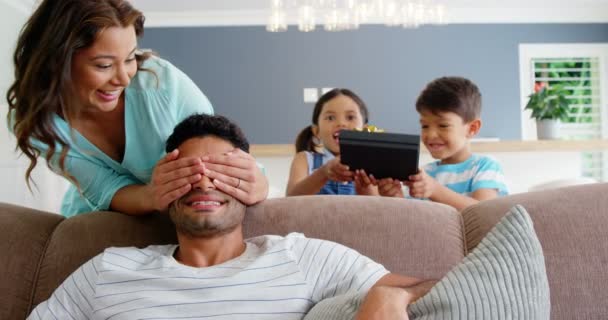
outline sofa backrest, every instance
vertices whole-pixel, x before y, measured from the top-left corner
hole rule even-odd
[[[608,315],[608,273],[604,267],[608,262],[608,183],[576,186],[537,192],[524,193],[480,203],[465,209],[462,213],[465,225],[467,249],[472,250],[509,209],[517,204],[523,205],[529,213],[534,223],[535,230],[543,248],[552,304],[551,318],[560,320],[581,319],[605,319]]]
[[[376,261],[380,262],[392,272],[428,279],[441,277],[464,257],[464,242],[461,216],[451,207],[425,201],[377,197],[317,195],[271,199],[249,209],[244,224],[244,233],[246,237],[263,234],[273,234],[284,235],[290,232],[302,232],[308,237],[334,241],[355,249]]]
[[[353,248],[383,264],[391,271],[423,278],[439,278],[464,257],[464,242],[461,216],[450,207],[429,202],[390,198],[351,196],[306,196],[271,199],[249,208],[244,221],[244,233],[246,237],[264,234],[275,234],[284,235],[290,232],[302,232],[307,236],[335,241]],[[133,246],[144,247],[151,244],[176,243],[174,228],[167,216],[158,214],[141,217],[133,217],[111,212],[94,212],[66,219],[58,215],[4,204],[0,204],[0,274],[4,275],[0,283],[0,319],[22,319],[39,303],[47,299],[66,277],[83,263],[110,246]]]

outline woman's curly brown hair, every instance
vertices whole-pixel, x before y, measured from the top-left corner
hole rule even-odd
[[[110,27],[124,27],[133,26],[138,37],[143,34],[145,17],[125,0],[44,0],[22,28],[13,58],[14,62],[14,81],[7,94],[9,109],[7,120],[17,140],[17,146],[31,161],[25,175],[26,181],[30,187],[31,174],[42,151],[32,143],[32,139],[37,140],[48,147],[45,157],[50,169],[51,161],[60,148],[58,163],[60,173],[77,184],[77,180],[65,171],[65,159],[70,147],[54,126],[53,115],[60,115],[69,125],[79,111],[79,104],[75,97],[71,75],[72,59],[76,51],[91,46],[102,31]],[[136,54],[138,70],[144,70],[141,65],[151,54]]]

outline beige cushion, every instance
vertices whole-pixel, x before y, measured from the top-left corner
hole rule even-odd
[[[551,292],[552,320],[591,319],[599,319],[608,314],[608,274],[604,267],[608,261],[608,183],[575,186],[539,192],[533,192],[515,195],[477,204],[462,211],[465,223],[467,247],[470,251],[479,243],[481,238],[492,228],[510,207],[519,204],[525,207],[534,223],[536,233],[543,247],[549,284]]]
[[[550,296],[542,248],[534,230],[532,222],[526,210],[518,205],[509,211],[470,254],[433,287],[430,292],[409,307],[410,320],[430,320],[441,319],[450,320],[487,319],[550,320]]]

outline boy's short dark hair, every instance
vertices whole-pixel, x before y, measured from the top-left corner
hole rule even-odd
[[[166,141],[166,152],[168,153],[174,150],[187,140],[193,138],[202,138],[208,136],[214,136],[229,142],[235,147],[249,153],[249,144],[245,136],[240,128],[226,117],[216,115],[196,114],[187,118],[181,122],[175,127],[173,132]]]
[[[465,78],[459,77],[441,77],[430,82],[419,95],[416,102],[416,109],[419,113],[423,111],[428,111],[435,114],[443,112],[453,112],[457,114],[467,123],[480,117],[481,111],[481,94],[477,86],[471,81]]]

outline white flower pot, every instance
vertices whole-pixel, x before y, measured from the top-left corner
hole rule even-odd
[[[543,139],[547,140],[556,139],[560,139],[560,121],[552,119],[546,119],[542,120],[536,120],[537,132],[537,136],[539,140]]]

